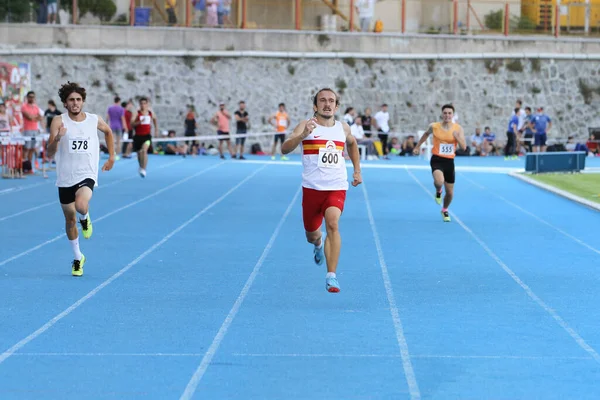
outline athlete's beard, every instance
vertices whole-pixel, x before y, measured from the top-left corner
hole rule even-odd
[[[330,119],[334,117],[333,113],[332,115],[324,115],[321,113],[317,112],[317,115],[322,118],[325,119]]]

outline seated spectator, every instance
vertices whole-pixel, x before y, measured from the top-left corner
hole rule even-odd
[[[486,155],[490,154],[499,155],[498,145],[496,141],[496,134],[492,133],[490,127],[485,127],[483,136],[484,140],[482,147],[483,151],[481,155]]]
[[[574,138],[573,136],[569,136],[565,146],[566,151],[585,151],[587,156],[589,154],[589,150],[585,144],[581,143],[576,143]]]
[[[475,155],[478,156],[482,155],[482,146],[484,142],[484,138],[481,134],[481,130],[478,126],[475,131],[475,134],[471,136],[471,151],[472,151],[471,155]]]
[[[356,138],[358,145],[366,145],[366,154],[369,159],[374,158],[378,158],[376,149],[373,143],[376,140],[365,136],[364,130],[362,124],[362,118],[358,117],[354,118],[354,123],[350,126],[351,134]]]
[[[164,154],[169,155],[182,155],[185,157],[186,153],[187,155],[188,145],[184,143],[177,144],[178,142],[174,140],[172,141],[168,141],[159,143],[160,151],[164,152]],[[173,129],[168,132],[168,138],[176,138],[176,133]]]
[[[591,134],[586,146],[591,153],[597,156],[600,155],[599,149],[600,145],[599,147],[600,142],[595,134]]]
[[[401,151],[401,146],[400,142],[397,137],[393,137],[388,145],[388,153],[395,155],[400,155]]]
[[[400,155],[403,156],[411,156],[413,155],[413,151],[416,145],[413,135],[409,135],[403,142],[401,147],[401,151]]]

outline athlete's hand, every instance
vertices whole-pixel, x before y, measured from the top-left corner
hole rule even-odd
[[[419,155],[420,153],[420,147],[415,147],[413,150],[413,154],[415,155]]]
[[[362,183],[362,179],[361,172],[359,171],[355,171],[353,174],[353,180],[352,185],[355,187]]]
[[[115,159],[111,156],[105,163],[102,168],[102,171],[110,171],[112,168],[114,164]]]
[[[311,134],[313,130],[317,127],[317,122],[316,118],[310,118],[312,119],[308,120],[306,124],[303,132],[302,137],[305,138]]]
[[[59,138],[61,138],[66,134],[67,130],[63,123],[61,123],[61,127],[60,125],[57,136]]]

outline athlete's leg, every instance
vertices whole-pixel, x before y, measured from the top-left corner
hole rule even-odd
[[[89,208],[89,201],[91,200],[93,192],[88,186],[83,186],[77,190],[75,196],[75,203],[74,203],[76,211],[78,212],[80,216],[84,216],[88,214]]]
[[[440,169],[435,169],[432,173],[434,186],[436,190],[436,194],[441,194],[443,186],[444,186],[444,174],[442,170]]]
[[[150,146],[150,142],[146,141],[142,146],[139,155],[141,152],[142,156],[142,162],[140,166],[142,169],[146,170],[148,161],[148,150]]]
[[[272,146],[271,151],[272,159],[274,159],[276,155],[277,141],[277,133],[274,137]]]
[[[75,202],[64,204],[60,204],[65,218],[65,230],[70,243],[71,248],[73,252],[72,275],[77,276],[83,275],[83,265],[85,262],[85,256],[80,252],[76,215],[77,211],[76,210]]]
[[[68,238],[71,241],[78,239],[77,219],[76,216],[77,212],[76,209],[75,202],[67,204],[61,204],[62,211],[65,217],[65,231]]]
[[[445,193],[443,200],[443,209],[447,209],[451,203],[453,199],[454,183],[450,183],[446,182],[444,183]]]
[[[341,248],[342,241],[339,229],[339,219],[342,212],[338,207],[332,206],[325,209],[325,222],[327,234],[324,246],[327,265],[327,271],[330,272],[335,273],[337,269]]]

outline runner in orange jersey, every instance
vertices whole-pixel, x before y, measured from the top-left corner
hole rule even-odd
[[[443,199],[443,206],[441,212],[445,222],[451,222],[448,208],[452,201],[453,197],[455,178],[455,168],[454,161],[457,145],[464,150],[467,148],[463,128],[458,124],[452,122],[454,114],[454,106],[447,104],[442,107],[442,117],[443,121],[430,124],[426,132],[422,135],[413,152],[418,155],[421,145],[426,141],[429,135],[433,134],[433,141],[432,156],[430,162],[436,192],[435,199],[438,204],[442,204],[442,188],[445,188],[445,195]]]

